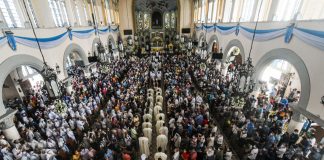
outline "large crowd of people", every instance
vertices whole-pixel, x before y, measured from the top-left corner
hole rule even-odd
[[[137,159],[174,160],[230,160],[235,158],[246,159],[274,160],[279,159],[309,159],[320,160],[324,152],[324,142],[316,142],[314,135],[311,130],[301,133],[297,130],[289,134],[286,129],[293,113],[282,96],[278,101],[276,96],[267,97],[263,92],[259,96],[247,95],[242,95],[237,88],[237,79],[228,75],[223,75],[218,61],[207,59],[211,58],[202,51],[188,55],[184,54],[155,54],[140,58],[134,56],[113,60],[109,63],[97,63],[96,68],[90,76],[86,75],[81,67],[73,67],[69,73],[72,77],[72,93],[63,92],[63,96],[51,101],[44,90],[35,90],[22,101],[16,101],[15,107],[18,111],[14,122],[22,139],[11,141],[0,135],[0,158],[7,160],[15,159],[30,160],[57,160],[61,159],[86,160],[90,159],[123,160]]]
[[[297,102],[299,97],[300,92],[295,89],[286,97],[278,90],[269,94],[262,90],[257,96],[251,94],[245,95],[240,89],[238,84],[239,80],[235,74],[231,73],[231,69],[235,68],[233,64],[229,66],[227,74],[225,76],[218,60],[207,61],[198,55],[195,59],[200,59],[197,64],[193,73],[197,78],[195,80],[200,90],[207,94],[207,98],[220,127],[228,137],[230,143],[239,155],[244,155],[243,159],[302,159],[314,159],[319,160],[323,157],[324,151],[324,145],[323,140],[316,142],[314,130],[308,128],[302,131],[295,129],[293,133],[288,133],[287,128],[292,117],[293,113],[289,105],[290,102]],[[201,63],[207,66],[202,66]]]

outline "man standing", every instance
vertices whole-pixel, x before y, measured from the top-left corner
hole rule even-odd
[[[161,147],[162,151],[166,151],[168,141],[168,137],[167,139],[166,135],[160,134],[161,135],[157,136],[157,148]]]
[[[151,155],[150,154],[149,147],[149,139],[146,137],[139,137],[139,141],[140,153],[141,155],[144,154],[147,156]]]
[[[155,153],[154,158],[156,160],[167,160],[167,155],[166,154],[162,152],[162,148],[160,147],[159,146],[158,151],[159,152]]]

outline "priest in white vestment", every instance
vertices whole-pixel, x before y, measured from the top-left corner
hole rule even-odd
[[[160,151],[166,151],[168,142],[168,137],[167,139],[166,135],[160,134],[161,135],[157,136],[157,141],[156,139],[157,143],[156,141],[157,147],[157,148],[161,147],[162,150]]]
[[[151,155],[150,154],[149,147],[149,139],[146,137],[139,137],[139,141],[140,153],[141,155],[144,154],[147,156]]]
[[[158,120],[156,123],[156,133],[159,133],[159,129],[162,127],[165,122],[162,120]]]
[[[144,114],[143,118],[145,121],[146,123],[146,120],[149,120],[149,122],[152,122],[152,115],[148,114]]]
[[[162,134],[167,136],[168,138],[168,127],[164,126],[166,125],[164,123],[162,127],[160,127],[159,132],[159,134]]]
[[[152,123],[150,122],[144,122],[143,124],[142,122],[142,126],[143,130],[145,128],[152,128]]]
[[[161,110],[162,112],[162,107],[158,105],[156,105],[153,110],[155,111],[153,111],[154,113],[155,118],[157,115],[158,114],[159,114]]]
[[[154,159],[157,160],[167,160],[167,155],[165,153],[161,152],[157,152],[156,154],[155,152]]]
[[[157,114],[155,118],[157,120],[155,121],[161,120],[165,121],[165,114],[160,112],[160,113]]]
[[[143,131],[144,137],[147,137],[149,141],[149,145],[153,144],[152,143],[152,129],[150,128],[143,128]]]

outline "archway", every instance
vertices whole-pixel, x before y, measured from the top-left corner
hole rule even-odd
[[[265,68],[264,71],[260,76],[257,83],[259,84],[260,88],[260,92],[264,94],[268,97],[273,97],[278,96],[282,98],[287,98],[289,102],[298,102],[299,99],[298,99],[300,92],[301,87],[299,75],[293,65],[287,61],[282,59],[274,59],[276,60],[272,60]]]
[[[239,40],[235,39],[233,40],[231,40],[227,45],[224,51],[223,60],[224,61],[226,61],[227,57],[229,57],[229,54],[231,54],[231,49],[234,49],[231,47],[235,47],[234,46],[238,48],[240,52],[241,57],[242,55],[242,60],[244,63],[245,59],[245,53],[244,48],[242,44]]]
[[[198,46],[201,47],[202,47],[203,43],[205,40],[205,33],[203,32],[201,32],[199,36],[198,42]]]
[[[91,56],[99,56],[98,46],[101,42],[99,38],[95,38],[93,41],[92,46],[92,51]]]
[[[109,35],[108,38],[108,43],[107,41],[108,49],[109,51],[110,49],[113,50],[117,48],[116,45],[116,43],[112,35]]]
[[[299,101],[297,105],[297,107],[304,109],[306,109],[309,100],[311,84],[310,85],[310,80],[309,76],[308,71],[305,64],[301,58],[294,52],[291,50],[283,48],[277,48],[279,49],[274,49],[265,54],[258,62],[256,66],[255,67],[256,71],[253,77],[254,81],[256,82],[260,79],[262,78],[263,73],[269,65],[272,62],[277,59],[283,60],[289,62],[295,69],[300,79],[300,96]]]
[[[12,71],[20,66],[25,65],[30,67],[38,71],[41,71],[43,68],[43,62],[39,59],[35,57],[28,55],[22,54],[18,54],[20,55],[15,55],[8,58],[0,64],[0,74],[1,72],[0,79],[0,85],[3,86],[7,77]],[[1,87],[0,96],[0,113],[6,113],[6,111],[5,107],[3,103],[3,87]]]
[[[29,95],[33,95],[41,93],[43,93],[42,91],[45,84],[44,78],[42,76],[39,71],[27,65],[22,65],[12,70],[9,75],[8,74],[6,78],[4,84],[2,88],[2,98],[6,108],[11,107],[9,108],[17,109],[19,102],[29,99]],[[45,98],[44,101],[46,101]]]
[[[63,60],[64,75],[67,76],[68,76],[68,69],[73,66],[76,65],[85,65],[89,64],[87,56],[83,49],[79,45],[72,43],[66,49],[64,53]]]
[[[236,39],[232,40],[231,40],[226,47],[224,52],[223,53],[223,60],[224,64],[222,72],[223,75],[231,74],[231,72],[228,73],[228,71],[231,71],[230,67],[231,68],[234,66],[239,65],[243,63],[244,63],[245,58],[244,49],[242,44],[239,40]]]

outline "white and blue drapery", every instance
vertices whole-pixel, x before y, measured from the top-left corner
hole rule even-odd
[[[71,40],[75,37],[80,39],[84,39],[88,38],[94,34],[95,33],[104,34],[110,32],[119,32],[119,28],[118,25],[115,29],[110,27],[102,29],[97,29],[77,30],[72,30],[71,28],[67,29],[67,31],[61,34],[52,37],[44,38],[38,38],[38,41],[42,49],[46,49],[55,47],[59,45],[65,41],[68,37]],[[6,43],[13,49],[11,50],[16,50],[17,46],[16,47],[17,43],[23,45],[34,48],[38,48],[38,46],[36,38],[17,36],[12,33],[7,33],[7,34],[1,37],[0,38],[0,46],[6,44]]]
[[[39,42],[41,48],[46,49],[55,47],[64,42],[68,36],[68,32],[65,32],[61,34],[53,37],[45,38],[38,38],[38,42]],[[17,43],[34,48],[38,48],[38,46],[36,38],[23,37],[19,36],[15,36],[15,39]]]
[[[308,44],[318,48],[322,50],[324,50],[324,31],[321,31],[308,29],[296,27],[295,24],[291,24],[290,26],[283,28],[276,29],[258,30],[255,31],[255,40],[258,41],[265,41],[270,40],[281,37],[284,37],[284,42],[288,44],[291,40],[293,36],[294,36]],[[203,24],[195,26],[195,30],[198,31],[202,30],[208,32],[214,32],[216,31],[223,35],[228,35],[233,33],[236,35],[241,34],[246,37],[250,39],[253,39],[254,29],[242,26],[238,23],[237,25],[233,26],[221,26],[214,24],[207,25]]]
[[[295,36],[303,41],[308,44],[318,48],[322,50],[324,50],[324,32],[322,31],[311,30],[302,28],[295,27],[293,31],[293,35],[295,35]]]
[[[265,41],[277,38],[278,37],[285,35],[286,31],[286,28],[279,28],[281,29],[277,29],[261,30],[256,30],[255,33],[255,40],[258,41]],[[240,33],[241,33],[246,37],[250,39],[254,38],[253,37],[254,31],[254,29],[252,29],[240,26]]]
[[[109,26],[109,27],[102,29],[98,29],[98,33],[101,34],[105,34],[109,32],[119,32],[119,26],[118,26],[115,28],[113,28]]]
[[[72,32],[72,36],[76,37],[80,39],[85,39],[90,37],[95,31],[95,29],[89,29],[87,30],[72,31],[70,32]]]

